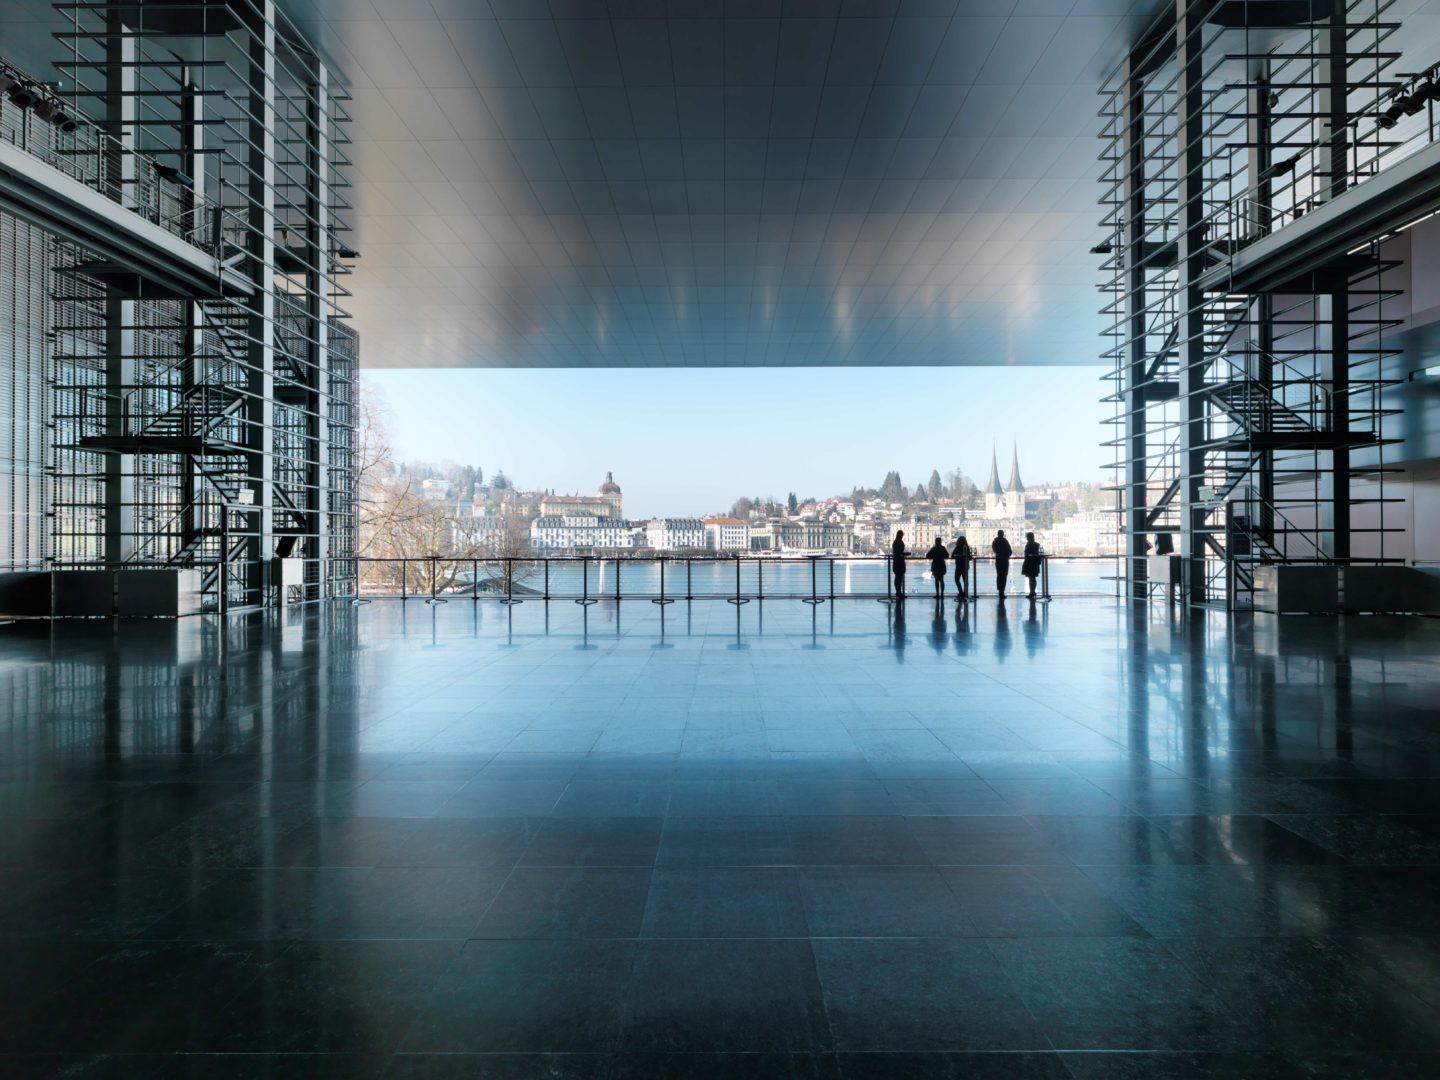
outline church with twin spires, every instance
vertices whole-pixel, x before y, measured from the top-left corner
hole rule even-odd
[[[1012,458],[1012,466],[1008,485],[1002,487],[999,480],[997,459],[993,448],[990,475],[983,491],[985,503],[985,517],[992,519],[1024,519],[1026,515],[1026,503],[1024,489],[1020,476],[1018,462],[1018,447],[1014,447]]]

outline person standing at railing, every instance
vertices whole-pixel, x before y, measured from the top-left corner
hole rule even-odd
[[[936,602],[943,600],[946,576],[948,552],[940,537],[936,537],[933,545],[927,552],[925,557],[929,560],[932,580],[934,585]]]
[[[898,530],[891,547],[892,568],[895,594],[898,599],[903,601],[905,592],[905,575],[906,569],[905,558],[908,553],[904,544],[904,530]]]
[[[1008,579],[1009,565],[1013,550],[1002,529],[997,530],[997,534],[991,545],[995,562],[997,586],[997,591],[1002,602],[1005,597],[1006,586]]]
[[[1040,546],[1036,540],[1034,532],[1027,532],[1021,571],[1023,577],[1027,579],[1028,585],[1027,599],[1033,600],[1037,599],[1036,587],[1038,578],[1041,572],[1042,555]]]
[[[964,534],[957,535],[952,555],[955,566],[955,582],[957,589],[957,602],[963,602],[968,598],[967,585],[973,553]]]

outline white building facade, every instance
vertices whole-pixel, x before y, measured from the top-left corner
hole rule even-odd
[[[748,523],[737,518],[728,516],[717,516],[703,519],[706,549],[716,551],[749,551],[751,542],[751,529]]]
[[[689,549],[702,549],[706,547],[706,537],[705,528],[701,519],[679,518],[658,518],[648,522],[646,526],[646,546],[658,551]]]
[[[629,548],[631,544],[631,530],[623,520],[592,515],[575,514],[559,516],[542,516],[531,522],[530,533],[532,546],[541,550],[611,549]]]

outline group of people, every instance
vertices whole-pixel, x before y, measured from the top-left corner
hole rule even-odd
[[[957,602],[968,600],[967,582],[972,562],[976,556],[962,533],[957,538],[952,548],[947,549],[939,536],[924,557],[929,561],[937,601],[944,598],[948,562],[954,562],[954,579],[957,591]],[[1037,599],[1037,581],[1041,572],[1042,552],[1033,532],[1027,532],[1022,557],[1021,575],[1028,581],[1027,599]],[[996,571],[997,591],[1002,602],[1005,598],[1013,549],[1002,528],[990,545]],[[903,600],[905,595],[906,560],[910,553],[904,544],[904,530],[898,530],[892,545],[892,567],[896,597]]]

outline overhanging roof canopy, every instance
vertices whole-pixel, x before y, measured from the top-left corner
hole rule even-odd
[[[1096,84],[1145,22],[1128,0],[962,3],[951,0],[829,0],[723,3],[719,0],[437,0],[431,5],[315,0],[296,15],[353,87],[358,239],[355,309],[367,367],[1049,364],[1094,363],[1099,350],[1096,275]]]

